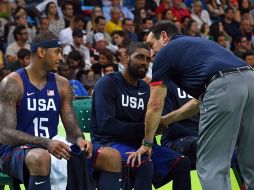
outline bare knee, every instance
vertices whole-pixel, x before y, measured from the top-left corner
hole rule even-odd
[[[121,172],[121,157],[120,153],[116,150],[112,148],[108,147],[104,147],[100,152],[97,157],[95,167],[96,170],[102,170],[112,172]]]
[[[33,175],[46,176],[50,174],[51,163],[51,159],[50,155],[47,150],[45,150],[40,148],[36,148],[31,150],[27,153],[25,160],[26,165],[30,173],[30,175]]]

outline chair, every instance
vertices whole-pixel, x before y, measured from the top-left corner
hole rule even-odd
[[[83,97],[82,100],[80,96],[79,98],[75,100],[74,99],[72,103],[74,111],[76,115],[76,117],[78,121],[79,126],[82,131],[82,132],[89,133],[90,131],[89,125],[90,121],[91,110],[92,106],[92,101],[91,97]]]
[[[4,186],[8,185],[10,190],[20,190],[19,183],[15,182],[11,177],[5,174],[1,173],[0,174],[0,185],[2,185],[2,187],[0,187],[1,190],[4,189]]]

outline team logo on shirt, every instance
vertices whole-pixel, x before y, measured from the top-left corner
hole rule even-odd
[[[27,98],[27,109],[30,111],[56,111],[56,106],[53,98],[49,98],[48,100],[44,99],[35,99]]]
[[[127,95],[122,94],[122,98],[121,102],[123,107],[129,107],[135,109],[139,109],[144,110],[144,102],[143,98],[132,97]]]

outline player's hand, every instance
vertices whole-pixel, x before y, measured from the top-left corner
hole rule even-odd
[[[70,149],[69,145],[68,145],[63,142],[56,140],[54,140],[48,139],[47,148],[48,152],[56,157],[56,158],[61,159],[63,158],[67,160],[71,157],[70,153]]]
[[[136,152],[126,152],[126,153],[128,156],[127,164],[129,165],[130,163],[131,167],[135,167],[136,166],[135,164],[136,160],[138,163],[137,167],[139,167],[141,163],[142,159],[141,161],[141,156],[145,154],[147,154],[150,158],[151,154],[151,151],[152,149],[146,146],[142,145]]]
[[[89,159],[92,155],[92,151],[93,147],[91,142],[83,139],[81,138],[80,137],[77,141],[77,145],[80,147],[81,151],[85,151],[87,155],[87,156]]]

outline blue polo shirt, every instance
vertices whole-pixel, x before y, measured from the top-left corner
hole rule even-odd
[[[168,86],[168,81],[172,80],[182,89],[192,96],[198,98],[201,94],[205,92],[205,85],[214,74],[221,70],[239,67],[246,66],[245,62],[233,55],[233,53],[214,42],[200,37],[193,37],[181,35],[176,35],[170,40],[168,44],[161,49],[156,56],[153,67],[152,72],[153,73],[151,85],[161,84],[164,83]]]

